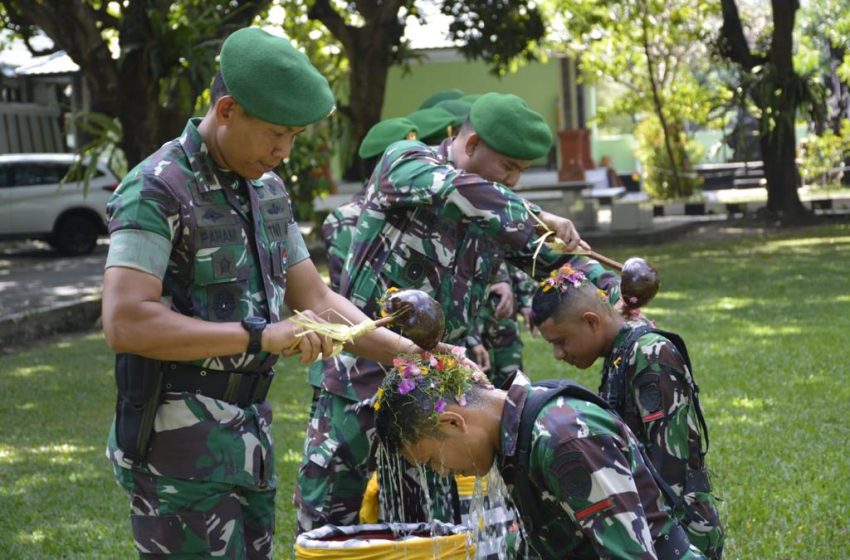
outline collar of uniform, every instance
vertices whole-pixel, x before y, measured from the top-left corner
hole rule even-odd
[[[453,157],[453,152],[452,147],[454,138],[450,137],[442,141],[437,148],[437,152],[439,157],[444,161],[455,165]]]
[[[528,394],[531,389],[531,380],[521,371],[517,371],[508,390],[500,424],[500,455],[507,457],[514,455],[516,451],[519,426],[523,410]]]
[[[198,181],[199,191],[204,192],[219,190],[225,187],[238,190],[240,177],[234,172],[219,167],[211,155],[197,128],[202,118],[191,118],[187,123],[179,139],[180,144],[187,156],[190,166]],[[257,188],[263,185],[261,179],[252,180],[246,179],[247,183]]]
[[[621,347],[624,343],[628,333],[632,329],[640,325],[640,322],[626,322],[617,333],[612,344],[611,351],[605,361],[604,367],[606,368],[610,366],[614,356],[618,355]]]

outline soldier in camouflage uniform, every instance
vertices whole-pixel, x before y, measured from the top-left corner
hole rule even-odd
[[[292,214],[289,197],[281,179],[270,171],[288,154],[295,136],[309,123],[320,120],[333,109],[334,99],[327,82],[301,53],[284,40],[254,27],[232,33],[221,49],[221,69],[212,86],[213,105],[203,119],[190,119],[180,137],[167,143],[129,173],[110,200],[108,210],[111,241],[103,285],[103,323],[107,341],[116,352],[118,403],[106,450],[119,482],[130,495],[131,523],[137,549],[142,558],[271,558],[274,526],[275,473],[271,406],[265,398],[278,355],[299,355],[305,364],[332,350],[331,341],[312,332],[298,338],[301,328],[282,317],[284,303],[319,321],[318,314],[331,308],[355,323],[366,318],[355,306],[326,287],[311,261]],[[384,328],[358,339],[349,350],[388,363],[397,352],[413,347],[412,343]]]
[[[523,345],[520,335],[520,328],[516,316],[521,315],[524,319],[526,325],[530,326],[531,301],[536,287],[536,282],[520,269],[512,265],[504,264],[498,279],[498,284],[491,285],[489,298],[478,317],[481,342],[489,353],[489,368],[482,367],[494,385],[499,388],[514,372],[523,368],[522,357]],[[500,310],[502,305],[506,305],[510,308],[505,313]]]
[[[534,212],[568,243],[570,251],[581,241],[570,221],[526,206],[525,202],[503,185],[512,186],[532,160],[549,152],[552,136],[544,120],[514,95],[488,94],[479,98],[459,136],[433,148],[416,141],[397,142],[387,149],[370,179],[362,212],[343,273],[340,291],[371,317],[379,313],[378,299],[390,287],[421,289],[439,301],[446,316],[446,342],[464,344],[470,328],[483,303],[489,280],[504,258],[530,271],[536,244]],[[374,463],[372,449],[374,430],[372,409],[368,404],[385,374],[381,365],[344,354],[326,363],[321,383],[316,409],[309,422],[295,493],[300,532],[328,523],[345,525],[356,523],[362,497]],[[598,286],[608,291],[613,302],[619,299],[619,278],[591,260],[588,269]],[[544,248],[535,267],[541,274],[565,261],[589,261],[582,257],[556,255]]]
[[[327,251],[328,268],[331,290],[338,292],[344,263],[351,245],[351,238],[362,210],[362,203],[365,197],[366,182],[362,191],[353,196],[349,202],[333,210],[323,222],[321,232]],[[380,156],[390,144],[404,139],[415,140],[419,131],[417,125],[405,118],[393,118],[379,122],[370,129],[365,136],[358,151],[358,155],[364,160],[366,169],[370,175]]]
[[[628,322],[604,300],[598,297],[594,288],[575,271],[565,269],[544,283],[533,302],[533,320],[544,338],[554,346],[554,357],[583,369],[591,366],[597,358],[604,358],[600,395],[623,419],[644,447],[649,458],[663,481],[677,517],[687,531],[690,542],[699,548],[708,558],[719,559],[722,554],[724,535],[704,462],[703,440],[707,440],[707,432],[684,343],[677,335],[653,329],[644,322]]]
[[[439,368],[445,358],[436,355],[437,367],[428,367],[426,373],[408,373],[404,364],[387,376],[375,399],[377,436],[388,453],[401,453],[410,464],[430,465],[434,470],[484,476],[495,462],[525,525],[522,533],[533,555],[544,559],[566,558],[673,559],[699,559],[705,557],[687,541],[687,536],[666,505],[640,450],[640,444],[625,424],[604,403],[586,389],[574,386],[570,393],[547,392],[547,381],[533,386],[523,372],[517,372],[505,390],[481,388],[458,379],[456,367]]]

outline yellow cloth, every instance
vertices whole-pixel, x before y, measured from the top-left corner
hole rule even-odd
[[[455,478],[458,490],[459,498],[470,498],[474,493],[476,476],[456,476]],[[487,492],[487,479],[481,479],[482,488],[482,492],[486,494]]]
[[[295,556],[296,560],[327,559],[364,560],[432,560],[436,558],[451,560],[473,558],[475,554],[475,546],[467,543],[467,535],[462,533],[454,535],[431,538],[416,538],[403,541],[388,541],[366,545],[357,543],[356,538],[345,542],[345,548],[314,548],[306,547],[296,544],[295,549]]]
[[[378,522],[379,510],[379,488],[377,478],[377,474],[373,473],[367,484],[364,494],[359,514],[359,520],[361,524],[373,524]]]

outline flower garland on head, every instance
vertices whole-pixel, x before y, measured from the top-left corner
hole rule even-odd
[[[557,289],[565,294],[571,286],[577,288],[587,281],[586,275],[581,271],[571,268],[569,264],[565,264],[557,270],[553,270],[549,277],[540,282],[543,292],[547,292],[553,289]]]
[[[540,282],[541,289],[545,293],[555,289],[559,291],[563,294],[566,294],[570,288],[578,288],[585,284],[589,281],[585,273],[579,270],[573,269],[569,264],[565,264],[558,269],[551,272],[549,277]],[[596,293],[601,300],[607,302],[609,296],[604,290],[597,288]]]
[[[434,403],[432,413],[435,416],[445,410],[447,403],[444,397],[450,396],[461,406],[466,406],[466,394],[474,384],[482,384],[487,379],[482,372],[470,366],[464,348],[454,347],[451,354],[433,354],[429,352],[414,354],[403,354],[393,359],[393,370],[388,374],[383,387],[378,389],[373,404],[375,411],[380,410],[387,391],[395,391],[402,395],[406,395],[417,389]]]

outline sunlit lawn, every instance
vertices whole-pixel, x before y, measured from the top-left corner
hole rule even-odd
[[[850,336],[850,225],[835,225],[714,243],[682,242],[653,247],[607,251],[614,257],[623,258],[638,253],[651,259],[663,275],[662,291],[647,311],[662,327],[680,332],[688,342],[711,431],[710,463],[728,530],[727,559],[838,559],[850,557],[850,430],[847,419],[850,412],[847,347]],[[0,357],[0,557],[5,558],[133,558],[126,497],[114,483],[102,449],[114,405],[112,357],[99,334],[75,337],[12,356]],[[310,395],[303,368],[291,361],[284,361],[271,392],[277,420],[275,426],[279,478],[277,557],[290,557],[294,520],[290,496],[300,453]],[[575,373],[551,360],[547,345],[534,339],[527,347],[527,369],[537,378],[572,375],[595,389],[597,369]]]

